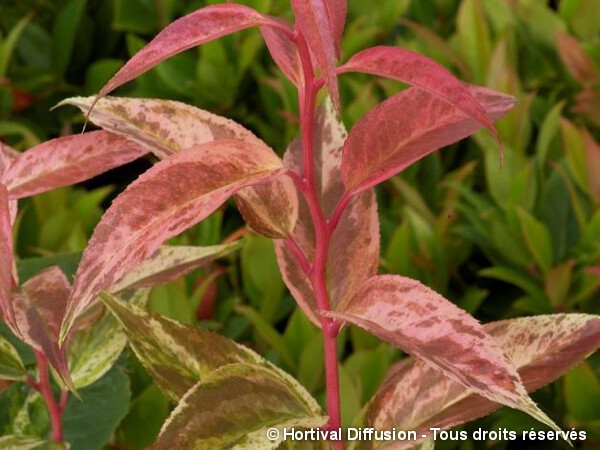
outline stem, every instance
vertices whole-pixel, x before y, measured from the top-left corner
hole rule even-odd
[[[53,394],[50,382],[47,359],[40,351],[35,350],[35,355],[38,366],[39,376],[39,382],[33,382],[28,384],[40,393],[47,407],[50,418],[52,429],[53,440],[57,442],[63,442],[64,439],[61,419],[62,411]]]
[[[296,31],[296,40],[304,74],[304,85],[299,88],[299,93],[302,145],[303,189],[300,189],[307,203],[315,229],[315,254],[310,277],[316,300],[317,306],[321,311],[331,311],[330,303],[326,280],[327,260],[332,230],[321,207],[315,179],[314,166],[314,113],[319,83],[315,82],[315,75],[308,46],[302,34]],[[327,409],[329,420],[327,425],[328,429],[337,429],[341,427],[341,419],[337,346],[337,338],[339,331],[339,327],[335,321],[322,315],[321,322],[324,340],[325,371],[327,400]],[[345,450],[344,441],[333,441],[333,445],[336,450]]]

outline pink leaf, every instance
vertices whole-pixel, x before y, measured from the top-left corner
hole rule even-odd
[[[376,274],[379,260],[379,226],[375,196],[373,190],[368,190],[351,200],[332,237],[328,259],[329,263],[327,276],[329,284],[332,305],[336,305],[354,292],[363,281]],[[321,198],[321,204],[327,217],[331,215],[344,192],[340,171],[341,149],[346,136],[346,131],[329,101],[318,112],[315,122],[315,135],[314,148],[316,165],[315,169],[317,185]],[[311,320],[318,325],[319,321],[316,311],[316,302],[309,278],[302,270],[285,242],[276,241],[275,246],[279,263],[285,283],[299,304]],[[292,238],[311,261],[314,256],[315,245],[312,221],[306,205],[302,201],[299,216]],[[301,170],[301,143],[299,137],[290,146],[284,158],[285,165],[296,170]]]
[[[91,111],[94,98],[74,97],[65,100],[58,105],[70,104],[78,107],[85,113],[89,113],[89,119],[95,124],[105,129],[128,138],[140,144],[162,159],[196,145],[214,141],[236,139],[266,145],[247,129],[231,120],[182,103],[168,100],[108,97],[100,100]],[[272,238],[280,238],[288,236],[294,227],[298,212],[298,201],[295,187],[289,177],[279,177],[259,186],[246,188],[237,192],[236,201],[245,219],[255,231]]]
[[[59,349],[58,341],[60,326],[64,316],[66,306],[70,291],[70,286],[66,277],[56,265],[43,271],[23,284],[21,292],[16,292],[14,296],[14,307],[17,326],[23,339],[29,344],[44,354],[52,366],[59,374],[67,386],[73,388],[67,365],[66,348]]]
[[[137,265],[152,256],[162,243],[192,226],[207,217],[235,192],[245,187],[267,181],[281,174],[284,170],[281,160],[267,146],[245,141],[224,140],[195,146],[160,162],[146,172],[117,197],[98,225],[82,258],[69,302],[61,336],[64,339],[76,316],[92,301],[101,290],[108,288]]]
[[[12,303],[11,293],[14,284],[13,273],[13,241],[10,209],[8,193],[4,184],[0,183],[0,310],[4,319],[10,327],[14,330],[16,325]]]
[[[419,282],[405,277],[390,275],[374,276],[366,281],[351,299],[338,306],[337,310],[327,315],[355,324],[415,356],[454,381],[492,401],[522,410],[552,427],[558,428],[535,404],[529,397],[516,370],[496,342],[473,317]]]
[[[470,117],[489,129],[497,139],[497,133],[490,117],[465,85],[455,78],[453,74],[440,64],[424,56],[410,50],[397,47],[380,46],[370,48],[356,54],[345,64],[340,68],[339,73],[354,72],[363,72],[394,79],[417,87],[454,106]],[[405,111],[411,111],[408,107]]]
[[[126,82],[130,81],[167,59],[183,51],[229,34],[254,26],[277,25],[275,21],[246,6],[233,4],[219,4],[205,7],[187,15],[173,22],[165,28],[147,45],[130,59],[108,82],[98,94],[98,98],[103,97]]]
[[[105,131],[97,131],[88,133],[57,138],[38,145],[20,155],[13,163],[7,172],[5,181],[11,198],[16,199],[30,196],[56,188],[76,183],[93,177],[110,169],[130,162],[146,153],[144,149],[135,143],[119,136]]]
[[[366,417],[368,425],[384,430],[393,428],[415,430],[418,436],[430,433],[430,428],[447,429],[484,416],[500,408],[499,404],[475,394],[418,359],[408,358],[394,366],[369,405]],[[504,351],[511,362],[517,369],[528,392],[532,392],[562,376],[570,368],[574,366],[600,347],[600,317],[582,314],[557,314],[513,319],[486,324],[484,328]],[[395,442],[376,447],[382,450],[402,450],[413,446],[416,442]]]
[[[290,36],[292,32],[291,28],[289,33],[285,33],[281,29],[272,27],[261,27],[261,32],[271,55],[278,66],[287,77],[291,81],[298,87],[302,85],[303,81],[303,74],[301,68],[301,64],[298,51],[295,43]],[[282,22],[282,26],[286,26]]]
[[[0,142],[0,181],[4,179],[4,176],[12,162],[16,159],[19,153],[4,143]]]
[[[364,116],[352,129],[344,147],[342,165],[342,172],[345,185],[351,192],[358,192],[375,185],[400,172],[423,157],[442,147],[453,143],[470,135],[480,128],[480,123],[450,104],[421,90],[412,88],[401,92],[383,102]],[[516,103],[514,98],[488,89],[469,86],[464,86],[477,102],[480,103],[494,120],[500,119]]]
[[[564,32],[558,32],[556,35],[556,42],[558,53],[564,64],[573,77],[583,85],[587,85],[592,84],[598,80],[599,74],[592,59],[583,49],[577,39]]]
[[[334,32],[330,18],[327,0],[290,0],[296,17],[297,25],[305,38],[325,78],[329,93],[337,110],[339,110],[340,101],[336,69],[336,49]]]
[[[347,5],[347,0],[326,0],[326,4],[329,18],[332,25],[332,27],[337,54],[339,58],[341,42],[344,30],[346,20],[348,4]]]

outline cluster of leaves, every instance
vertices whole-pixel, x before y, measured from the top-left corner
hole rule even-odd
[[[562,20],[574,29],[589,33],[589,26],[576,21],[577,2],[564,2],[560,17],[539,2],[518,2],[514,9],[506,9],[496,1],[488,3],[466,0],[459,3],[457,30],[440,30],[441,38],[411,22],[404,23],[419,37],[415,42],[402,35],[399,39],[403,46],[419,46],[419,41],[436,44],[420,49],[425,53],[437,49],[465,78],[492,86],[521,98],[521,103],[512,119],[502,122],[498,129],[505,145],[506,163],[504,172],[497,172],[498,160],[490,135],[478,135],[471,148],[481,147],[486,178],[479,180],[474,176],[473,164],[457,165],[463,158],[450,153],[455,159],[433,157],[420,167],[407,169],[403,178],[394,177],[390,186],[401,195],[383,199],[401,208],[384,208],[383,215],[384,268],[388,271],[420,279],[443,293],[461,293],[453,296],[465,308],[471,311],[480,310],[489,316],[586,310],[590,312],[598,312],[592,301],[597,296],[598,230],[595,166],[593,133],[594,121],[595,63],[571,38],[550,30],[536,30],[534,42],[540,39],[542,49],[566,47],[560,54],[570,72],[581,82],[581,94],[572,86],[574,107],[567,109],[561,104],[555,106],[550,102],[541,102],[533,95],[525,96],[533,89],[545,88],[539,73],[528,73],[529,67],[519,67],[515,64],[517,43],[529,29],[521,20],[533,12],[550,16],[557,27],[568,29],[557,24]],[[348,123],[361,120],[352,130],[350,137],[346,141],[346,132],[331,108],[324,107],[314,121],[317,172],[323,180],[321,203],[326,216],[333,214],[336,202],[345,188],[353,195],[366,188],[360,196],[363,204],[351,204],[347,217],[341,217],[339,230],[344,230],[344,236],[332,236],[330,254],[332,265],[327,270],[336,283],[331,286],[331,306],[337,310],[332,316],[358,324],[382,338],[416,355],[435,355],[434,348],[418,345],[419,336],[410,334],[408,327],[378,329],[381,311],[365,311],[363,302],[372,296],[389,299],[392,311],[407,301],[407,295],[394,301],[393,294],[398,288],[399,278],[377,278],[361,285],[361,277],[347,269],[352,266],[352,259],[361,256],[362,274],[375,275],[378,264],[378,250],[372,239],[365,256],[365,242],[359,238],[378,233],[374,196],[369,187],[403,168],[415,159],[445,143],[450,143],[478,128],[474,123],[451,138],[458,125],[465,125],[463,117],[454,110],[421,91],[414,89],[394,97],[361,119],[365,111],[378,101],[379,93],[396,94],[398,87],[385,81],[361,81],[344,86],[342,92],[363,95],[351,104]],[[252,380],[255,386],[269,386],[239,402],[253,407],[255,394],[262,398],[270,395],[287,398],[286,413],[294,417],[291,423],[315,426],[324,424],[323,414],[306,392],[287,375],[245,348],[232,347],[228,357],[215,361],[212,352],[203,350],[206,346],[224,348],[231,344],[196,328],[183,328],[160,317],[150,315],[137,307],[146,303],[143,292],[127,293],[134,298],[130,307],[114,296],[104,295],[103,299],[123,325],[133,349],[157,383],[170,399],[178,402],[188,390],[190,401],[206,401],[206,389],[212,389],[216,399],[236,392],[234,399],[249,391],[241,380]],[[350,424],[363,403],[374,397],[364,415],[369,424],[384,428],[393,426],[410,429],[432,426],[448,426],[466,421],[491,411],[495,404],[485,402],[426,366],[407,359],[392,370],[383,385],[377,390],[380,381],[398,353],[352,327],[348,334],[344,329],[337,343],[343,349],[345,340],[350,340],[356,351],[340,369],[343,423]],[[269,358],[296,375],[305,387],[312,391],[320,390],[323,382],[322,368],[318,363],[322,358],[323,336],[298,312],[294,313],[282,335],[270,324],[278,321],[290,311],[289,297],[283,297],[283,283],[260,266],[274,270],[275,257],[281,262],[286,283],[308,317],[319,325],[321,320],[311,281],[305,277],[293,251],[280,240],[276,242],[276,256],[266,238],[250,235],[241,254],[243,289],[252,306],[237,305],[234,309],[243,319],[243,323],[234,321],[222,331],[233,337],[241,336],[250,322],[256,331],[256,343],[272,347]],[[94,330],[97,340],[74,335],[69,353],[64,355],[56,345],[59,322],[65,312],[69,285],[55,269],[50,269],[27,281],[29,276],[19,273],[26,303],[17,303],[19,311],[31,311],[23,325],[14,331],[33,347],[43,351],[63,378],[66,387],[72,382],[86,400],[84,387],[98,387],[101,396],[106,394],[99,386],[118,371],[109,371],[124,346],[124,335],[110,314],[97,323],[101,311],[85,310],[82,328],[92,322],[103,331]],[[103,99],[89,112],[94,98],[73,98],[65,102],[78,106],[89,116],[90,120],[110,133],[93,136],[102,147],[102,140],[119,133],[139,144],[130,148],[129,158],[134,158],[150,150],[160,159],[171,159],[183,149],[206,142],[240,138],[265,146],[246,131],[220,118],[178,103],[152,100]],[[560,374],[549,369],[555,364],[561,367],[560,372],[587,355],[595,346],[595,322],[589,317],[579,316],[581,321],[575,324],[569,320],[561,326],[554,319],[518,320],[489,325],[485,330],[499,343],[518,370],[527,389],[534,390]],[[42,191],[78,181],[94,174],[79,171],[89,165],[84,154],[72,161],[57,159],[65,165],[55,167],[47,174],[48,157],[43,155],[51,148],[65,146],[65,155],[70,155],[68,138],[62,138],[50,147],[44,144],[23,154],[22,169],[11,161],[5,180],[11,200],[35,194],[34,201],[39,201],[36,213],[47,205],[47,201],[36,195]],[[406,109],[418,111],[423,104],[449,118],[445,139],[435,144],[435,148],[420,149],[416,140],[414,158],[406,154],[391,156],[392,165],[374,179],[369,179],[369,164],[377,171],[377,160],[361,159],[365,148],[394,148],[399,137],[391,135],[387,142],[373,142],[372,130],[386,122],[401,135],[412,126],[417,126],[430,116],[430,110],[414,117],[414,124],[398,126],[398,121]],[[289,192],[289,183],[281,182],[276,210],[280,211],[275,224],[271,219],[264,222],[265,215],[260,206],[269,207],[260,191],[237,197],[236,201],[242,213],[254,229],[271,238],[288,237],[295,224],[294,237],[310,261],[315,250],[311,215],[301,203],[297,223],[292,200],[281,193]],[[509,282],[525,294],[515,303],[515,291],[505,290],[504,298],[490,295],[490,300],[499,298],[510,302],[510,308],[489,306],[484,301],[489,294],[484,289],[471,287],[456,289],[456,271],[472,254],[473,248],[479,248],[492,266],[479,274]],[[213,265],[213,270],[193,288],[195,299],[176,301],[180,308],[157,301],[152,309],[159,310],[186,323],[194,323],[199,300],[205,305],[199,317],[231,318],[232,306],[239,302],[234,298],[217,307],[219,311],[216,317],[206,291],[215,288],[214,280],[222,271],[221,267]],[[173,280],[197,265],[206,263],[208,257],[203,248],[199,257],[172,271],[174,262],[180,263],[181,254],[172,259],[157,253],[155,262],[142,277],[151,279],[146,285],[119,281],[128,270],[124,268],[109,274],[112,280],[102,279],[102,288],[118,294],[128,287],[140,287]],[[594,413],[578,399],[581,392],[597,392],[597,377],[589,366],[580,366],[567,380],[565,388],[574,400],[567,405],[574,425],[590,425],[587,421],[594,420]],[[136,401],[124,423],[134,423],[152,405],[158,405],[157,428],[168,414],[168,404],[156,388],[144,381],[142,387],[132,387]],[[301,84],[297,61],[290,59],[277,58],[278,50],[272,51],[278,43],[262,27],[263,33],[277,62],[292,82],[284,81],[283,74],[275,85],[284,105],[294,99],[294,84]],[[61,287],[52,320],[41,314],[52,328],[45,335],[31,335],[27,330],[39,328],[31,323],[46,307],[35,293],[49,284]],[[38,412],[44,400],[34,388],[25,394],[14,385],[11,389],[11,402],[19,405],[21,417],[36,418],[32,405],[37,404]],[[344,55],[352,54],[347,48],[360,48],[381,30],[367,19],[351,23],[362,39],[353,38],[344,40]],[[477,99],[495,119],[513,105],[512,101],[489,92],[472,90]],[[511,344],[532,340],[531,330],[542,336],[544,330],[569,337],[573,340],[547,339],[539,342],[538,353]],[[47,420],[36,430],[24,429],[13,413],[8,420],[7,434],[46,435],[49,427]],[[71,217],[81,215],[81,210],[76,208],[40,235],[38,246],[48,248],[47,244]],[[280,128],[253,122],[257,129],[271,142],[285,141],[282,135],[294,131],[295,125],[288,125],[285,133]],[[301,140],[292,144],[284,161],[286,166],[302,173]],[[271,174],[283,170],[280,164],[265,152],[254,164],[257,169],[255,182],[264,181],[258,173],[268,166]],[[414,393],[421,392],[415,387],[412,397],[398,387],[410,382],[421,388],[423,379],[430,379],[433,387],[420,404]],[[331,155],[338,159],[343,145],[345,154],[354,154],[355,166],[342,166],[342,178],[327,171],[335,170]],[[168,349],[173,339],[188,338],[191,334],[199,337],[191,339],[194,345],[175,353],[157,353],[157,349]],[[98,172],[123,162],[129,157],[115,149],[115,153],[108,153],[103,164],[98,164]],[[173,429],[185,428],[192,437],[196,422],[184,412],[178,418],[174,416]],[[396,12],[409,8],[416,17],[428,17],[426,9],[407,2],[398,2],[389,8]],[[100,440],[85,444],[90,448],[96,448],[106,442],[126,410],[121,409]],[[85,231],[74,238],[68,249],[82,250],[86,235],[96,221],[92,218]],[[529,143],[535,125],[542,127],[535,156],[528,155]],[[118,243],[112,242],[104,251],[119,253],[130,262],[140,256],[127,254]],[[341,71],[362,69],[370,63],[355,56]],[[240,421],[238,430],[230,430],[233,441],[257,425]],[[23,380],[28,376],[16,357],[12,363],[13,377]],[[93,288],[94,277],[90,283],[82,281],[84,297],[91,301],[99,287]],[[98,352],[108,342],[115,342],[114,351],[109,351],[98,368]],[[153,295],[161,289],[168,289],[161,297],[188,290],[185,286],[173,289],[173,283],[154,290]],[[324,75],[331,69],[331,63],[316,53],[316,60]],[[65,419],[66,440],[78,448],[85,448],[70,434],[69,421]],[[264,424],[280,418],[282,411],[264,411]],[[127,442],[136,433],[126,426],[116,434]],[[58,203],[66,204],[66,190],[44,194],[52,195]],[[217,212],[217,216],[211,216],[208,228],[219,228],[223,213]],[[32,275],[37,274],[43,265],[52,265],[55,260],[33,262]],[[481,54],[471,54],[474,41],[481,41],[487,49]],[[561,222],[556,221],[556,208],[550,200],[562,199]],[[402,288],[420,293],[423,288],[404,279]],[[211,151],[207,150],[201,162],[193,160],[180,162],[189,165],[185,171],[196,164],[205,164]],[[79,404],[71,397],[64,408],[64,417],[71,417],[69,410]],[[163,176],[185,183],[183,172],[174,172]],[[121,376],[121,397],[127,399],[126,377]],[[435,304],[444,300],[427,290],[424,294]],[[441,182],[446,177],[444,191],[427,188]],[[162,445],[175,448],[167,431]],[[139,447],[149,444],[142,436],[133,437]],[[168,127],[161,124],[161,116],[168,113],[171,121]],[[447,217],[456,213],[462,218],[455,223],[448,223]],[[454,171],[446,175],[444,166],[450,159]],[[332,94],[335,75],[325,79]],[[79,255],[72,255],[67,263],[77,266]],[[440,392],[452,392],[452,399],[438,397]],[[119,225],[117,209],[110,230]],[[408,178],[422,188],[417,191],[407,183]],[[238,152],[251,151],[252,144],[240,147]],[[481,184],[486,185],[488,194],[479,194]],[[350,226],[360,217],[360,230]],[[216,248],[214,254],[208,253],[210,259],[222,255]],[[564,141],[554,139],[557,127]],[[286,397],[290,389],[297,394],[295,399]],[[24,214],[20,226],[31,224]],[[64,365],[67,360],[71,369],[70,379]],[[6,150],[7,160],[16,156],[12,151]],[[132,202],[122,201],[123,208],[130,209]],[[91,368],[85,362],[87,356],[96,365]],[[399,73],[405,76],[404,69],[395,61]],[[535,373],[548,373],[546,378],[536,378]],[[186,90],[186,95],[197,94],[198,89]],[[258,34],[244,34],[256,42]],[[32,359],[23,358],[25,365],[31,367]],[[190,180],[188,186],[197,186],[198,179]],[[106,193],[99,191],[96,205]],[[221,238],[218,231],[212,240],[218,242]],[[122,235],[127,236],[131,229],[123,228]],[[382,74],[380,68],[365,70]],[[537,123],[530,118],[535,117],[534,110],[540,118]],[[89,378],[85,381],[79,380],[83,372]],[[185,254],[194,253],[190,248],[181,250]],[[565,93],[558,86],[557,98]],[[117,329],[120,335],[119,339],[112,339]],[[531,405],[520,404],[523,408],[531,410]],[[172,68],[169,73],[185,73]],[[83,367],[82,372],[73,371],[75,367]],[[256,432],[256,438],[265,438],[260,432]],[[39,445],[39,441],[31,444],[29,449]],[[140,194],[152,188],[140,188]],[[372,308],[380,308],[384,304],[374,304]],[[237,413],[241,410],[237,409],[223,414]],[[575,149],[573,154],[562,150],[567,149]],[[223,145],[214,150],[226,151]],[[470,158],[478,153],[466,152]],[[443,310],[451,316],[454,310]],[[203,53],[203,61],[211,60]],[[402,80],[418,84],[418,80]],[[205,73],[197,79],[207,79]],[[168,92],[169,97],[181,97]],[[541,73],[551,79],[554,75]],[[221,68],[220,75],[228,72]],[[79,358],[85,360],[77,366]],[[210,166],[202,165],[204,171]]]

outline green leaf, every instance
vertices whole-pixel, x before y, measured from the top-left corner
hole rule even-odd
[[[186,326],[122,301],[108,293],[102,293],[100,296],[108,308],[117,318],[125,330],[133,350],[141,362],[167,396],[177,401],[199,381],[217,368],[231,363],[268,364],[260,356],[248,349],[215,333],[203,329]]]
[[[327,420],[314,400],[306,391],[268,368],[243,364],[232,364],[218,369],[196,385],[184,396],[166,423],[155,445],[153,450],[202,450],[227,449],[267,450],[277,448],[282,441],[284,428],[299,427],[313,428],[323,426]],[[280,431],[279,438],[270,440],[266,437],[269,428],[276,428]]]
[[[565,399],[569,413],[578,421],[590,421],[600,419],[600,412],[597,406],[600,402],[600,380],[588,363],[584,362],[567,373],[565,377],[564,390]]]
[[[553,252],[552,239],[549,231],[545,225],[536,219],[526,211],[520,208],[516,210],[523,238],[528,249],[538,266],[545,274],[549,272],[553,265]]]
[[[586,193],[590,194],[590,188],[588,168],[588,164],[585,145],[582,133],[574,124],[566,119],[560,120],[560,129],[569,170],[579,188]]]
[[[108,443],[119,423],[125,416],[129,408],[130,398],[129,379],[124,373],[117,369],[113,369],[97,382],[92,385],[80,390],[81,401],[71,396],[68,401],[63,416],[63,421],[65,440],[70,444],[72,449],[83,450],[97,450]]]
[[[21,359],[17,351],[8,340],[1,336],[0,337],[0,380],[26,380],[27,372]]]
[[[143,34],[147,34],[156,32],[158,28],[158,18],[156,8],[157,3],[150,0],[115,0],[113,26],[114,30],[122,31],[135,32]]]
[[[75,253],[65,253],[49,257],[31,258],[22,259],[17,262],[17,266],[20,282],[23,283],[36,275],[44,269],[52,266],[57,265],[70,280],[75,272],[81,258],[81,252],[77,252]]]
[[[6,77],[9,65],[13,52],[20,37],[30,20],[30,16],[28,16],[23,18],[15,25],[4,39],[0,36],[0,78]]]
[[[76,40],[76,36],[84,14],[87,0],[71,0],[61,11],[56,19],[52,35],[53,51],[53,60],[55,73],[58,75],[64,75],[69,64]]]
[[[29,436],[11,435],[0,437],[0,450],[66,450],[68,447],[61,443],[45,441]]]
[[[488,65],[492,51],[492,47],[489,30],[481,0],[463,0],[457,14],[457,33],[461,52],[465,59],[469,63],[475,82],[484,82]]]

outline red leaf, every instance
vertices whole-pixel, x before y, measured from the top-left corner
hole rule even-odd
[[[4,319],[14,331],[16,324],[12,304],[11,293],[14,282],[13,277],[13,241],[11,219],[11,213],[9,205],[9,199],[7,190],[4,184],[0,183],[0,310]]]
[[[375,196],[373,190],[368,190],[351,200],[331,239],[327,277],[330,284],[331,304],[336,305],[354,292],[363,281],[376,274],[379,260],[379,226]],[[340,171],[341,149],[346,136],[346,130],[337,117],[330,102],[319,109],[315,122],[315,135],[314,148],[316,165],[315,170],[317,186],[322,206],[326,215],[330,216],[344,192]],[[275,246],[280,267],[286,285],[309,318],[319,326],[316,302],[309,278],[302,270],[285,242],[276,241]],[[302,201],[298,220],[292,237],[310,261],[314,256],[315,244],[312,220],[306,204]],[[301,142],[298,138],[290,146],[284,158],[285,165],[299,171],[302,165]]]
[[[127,163],[145,154],[147,151],[135,143],[119,136],[105,131],[97,131],[88,133],[57,138],[38,145],[19,155],[10,167],[6,175],[6,183],[11,199],[17,199],[30,196],[56,188],[73,184],[93,177],[110,169]]]
[[[357,325],[415,356],[454,381],[491,400],[526,412],[541,421],[555,428],[553,423],[529,398],[516,370],[496,342],[474,318],[441,296],[417,281],[400,276],[384,275],[373,277],[366,281],[350,300],[338,306],[337,310],[328,315]]]
[[[558,32],[556,36],[556,42],[558,53],[564,64],[573,77],[583,85],[587,85],[592,84],[598,80],[598,73],[594,63],[590,56],[584,51],[577,39],[564,32]]]
[[[96,296],[100,291],[109,287],[137,265],[153,255],[163,242],[189,228],[209,215],[234,193],[240,189],[272,179],[284,171],[282,162],[272,150],[255,142],[224,140],[196,146],[158,163],[130,185],[113,203],[104,215],[89,242],[77,272],[72,295],[69,300],[66,319],[63,324],[61,339],[65,337],[75,318]]]
[[[23,339],[29,344],[44,354],[52,366],[59,374],[66,385],[73,389],[73,385],[68,370],[66,348],[59,349],[58,342],[60,324],[63,319],[70,290],[69,282],[63,273],[56,265],[43,271],[23,284],[22,291],[14,294],[14,307],[17,326]]]
[[[98,94],[98,98],[103,97],[126,82],[130,81],[167,59],[181,52],[231,33],[255,26],[278,25],[275,21],[246,6],[233,4],[219,4],[205,7],[187,15],[173,22],[165,28],[147,45],[130,59],[107,83]]]
[[[19,153],[14,150],[9,146],[1,142],[0,143],[0,180],[3,180],[5,174],[8,170],[9,167],[19,154]]]
[[[322,72],[325,78],[329,93],[337,110],[339,110],[340,104],[339,93],[336,70],[336,47],[335,43],[334,30],[331,23],[327,0],[290,0],[296,17],[297,24],[315,57],[318,65]]]
[[[272,27],[261,27],[261,32],[271,55],[278,66],[291,82],[292,81],[297,87],[302,85],[303,81],[303,73],[301,69],[301,64],[299,54],[295,43],[290,37],[293,30],[289,29],[289,33],[284,33],[281,29]],[[288,26],[282,22],[282,26]]]
[[[326,4],[329,18],[332,25],[332,27],[337,54],[339,58],[341,42],[344,30],[346,20],[348,4],[347,5],[347,0],[326,0]]]
[[[448,103],[421,90],[412,88],[395,95],[382,103],[365,115],[352,129],[344,147],[342,165],[342,175],[347,189],[353,192],[358,192],[375,185],[400,172],[423,157],[442,147],[453,143],[470,135],[480,128],[480,123]],[[477,103],[481,103],[489,115],[495,120],[503,116],[516,103],[514,98],[488,89],[469,86],[464,86]]]
[[[462,83],[449,71],[445,67],[426,57],[410,50],[397,47],[380,46],[370,48],[356,54],[345,64],[340,68],[339,73],[354,72],[363,72],[394,79],[417,87],[439,98],[461,110],[467,115],[489,129],[497,139],[497,133],[492,121],[486,112],[466,86]],[[409,107],[405,111],[412,111]]]
[[[500,405],[475,394],[418,359],[408,358],[394,366],[369,405],[366,415],[368,425],[384,430],[393,428],[415,430],[419,437],[430,432],[430,428],[447,429],[484,416],[500,408]],[[567,370],[580,362],[600,346],[600,317],[581,314],[557,314],[513,319],[486,324],[484,328],[504,350],[508,358],[517,369],[528,392],[532,392],[562,376]],[[402,450],[413,446],[416,442],[395,442],[377,448],[389,450]]]

